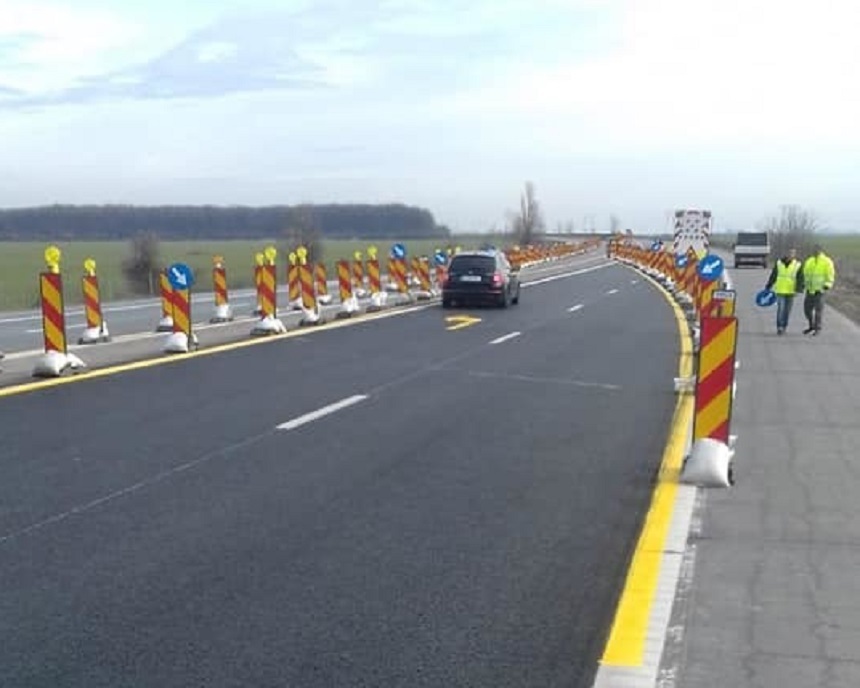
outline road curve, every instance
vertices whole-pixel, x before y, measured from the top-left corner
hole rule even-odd
[[[679,355],[674,314],[659,292],[622,267],[609,267],[536,281],[523,290],[521,305],[507,309],[443,310],[436,305],[396,317],[188,360],[1,398],[0,505],[0,685],[127,686],[590,686],[650,494],[676,400],[671,386]]]

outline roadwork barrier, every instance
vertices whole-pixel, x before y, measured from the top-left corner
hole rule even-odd
[[[168,278],[167,269],[163,268],[159,273],[159,288],[161,303],[161,318],[156,328],[158,332],[173,332],[173,289]]]
[[[99,282],[96,273],[96,261],[92,258],[87,258],[84,262],[85,273],[82,278],[82,289],[86,326],[78,341],[79,344],[89,344],[109,342],[111,339],[102,310]]]
[[[213,267],[212,274],[214,301],[214,313],[210,319],[210,323],[219,323],[228,322],[233,320],[233,315],[229,300],[226,269],[221,255],[213,258]]]
[[[721,279],[724,269],[722,259],[712,254],[697,255],[692,249],[680,255],[669,253],[656,245],[647,250],[631,242],[618,241],[609,243],[608,256],[638,269],[657,282],[672,295],[685,314],[690,327],[694,360],[694,374],[692,378],[675,378],[675,391],[680,394],[694,394],[694,414],[690,450],[685,459],[680,478],[682,482],[705,487],[730,487],[735,481],[733,462],[736,437],[730,433],[731,413],[737,387],[735,378],[739,363],[736,359],[738,321],[734,314],[734,293]]]

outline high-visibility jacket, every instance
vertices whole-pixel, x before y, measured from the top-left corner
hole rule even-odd
[[[822,291],[823,289],[832,287],[835,280],[835,270],[833,262],[830,258],[823,253],[807,258],[803,266],[803,273],[806,292],[814,294]]]
[[[776,268],[776,278],[774,284],[773,291],[778,295],[791,295],[795,293],[796,289],[798,272],[801,268],[800,260],[794,259],[786,263],[781,260],[777,261]]]

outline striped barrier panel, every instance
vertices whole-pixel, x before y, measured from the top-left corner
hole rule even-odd
[[[353,284],[355,292],[361,292],[364,288],[364,265],[359,253],[357,253],[352,265]]]
[[[340,302],[344,303],[351,299],[353,295],[352,284],[352,275],[349,261],[345,260],[341,260],[337,262],[337,267],[339,294]]]
[[[181,333],[186,335],[190,343],[192,339],[191,322],[191,311],[190,290],[186,289],[175,289],[173,293],[172,305],[173,329],[173,333]]]
[[[317,308],[316,297],[313,272],[311,266],[305,262],[299,266],[301,293],[302,309],[316,312]]]
[[[86,325],[87,329],[94,329],[101,330],[103,323],[103,317],[100,299],[100,291],[98,277],[94,274],[88,274],[83,276],[82,281],[82,288],[84,299],[84,305]]]
[[[173,331],[173,289],[169,281],[166,267],[159,272],[159,287],[161,303],[161,319],[157,327],[157,331]]]
[[[290,304],[296,307],[301,303],[301,287],[298,264],[293,259],[293,254],[290,254],[290,261],[287,270],[288,294],[288,300]]]
[[[212,272],[214,297],[216,307],[229,305],[226,273],[226,269],[222,266],[215,266]]]
[[[430,292],[432,289],[430,267],[430,263],[428,257],[423,257],[419,259],[418,266],[418,276],[420,289],[425,292]]]
[[[736,317],[704,317],[701,321],[701,342],[698,360],[695,394],[695,410],[693,440],[711,438],[728,444],[732,409],[738,322]]]
[[[258,295],[260,304],[261,314],[263,318],[269,317],[273,318],[277,316],[277,292],[276,288],[277,276],[277,272],[276,265],[272,264],[259,266],[259,282]]]
[[[322,303],[330,303],[331,299],[331,295],[329,294],[326,265],[322,262],[318,262],[314,267],[314,274],[317,299]]]
[[[407,263],[405,258],[396,258],[393,260],[394,280],[397,287],[397,291],[401,293],[408,293]]]
[[[378,259],[369,259],[367,263],[368,282],[371,295],[381,293],[382,289],[380,267]]]
[[[44,350],[46,354],[52,351],[63,354],[67,353],[66,327],[65,320],[62,278],[60,272],[40,272],[40,289]]]

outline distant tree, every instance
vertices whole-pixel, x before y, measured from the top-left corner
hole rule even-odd
[[[770,234],[772,249],[775,255],[783,255],[791,248],[797,248],[798,254],[802,257],[810,253],[816,241],[815,235],[819,228],[819,222],[814,213],[797,205],[782,205],[779,214],[766,218],[759,227]]]
[[[542,211],[536,196],[534,184],[530,181],[525,184],[524,190],[520,198],[520,211],[512,217],[512,227],[518,243],[523,245],[534,243],[539,240],[540,236],[544,229],[544,223]]]
[[[155,290],[156,276],[161,268],[159,264],[159,243],[158,236],[152,231],[138,233],[130,240],[130,254],[124,261],[122,267],[123,273],[130,290],[137,294],[153,294]]]
[[[311,205],[301,205],[294,208],[284,230],[284,235],[287,242],[287,253],[294,252],[299,246],[303,246],[308,252],[307,260],[310,264],[324,260],[322,235]]]

